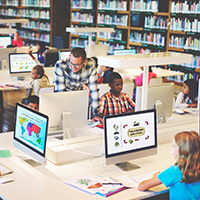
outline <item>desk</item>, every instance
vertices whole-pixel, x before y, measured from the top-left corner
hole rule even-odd
[[[198,126],[198,115],[172,115],[177,119],[165,124],[160,124],[158,128],[158,137],[165,136],[163,139],[170,140],[170,144],[163,140],[163,144],[158,145],[158,153],[157,155],[135,160],[132,162],[142,167],[139,169],[128,172],[123,172],[113,165],[107,166],[103,168],[100,166],[92,165],[103,161],[104,158],[94,159],[93,164],[87,161],[80,162],[64,165],[57,166],[48,161],[46,164],[34,168],[24,162],[19,156],[23,157],[23,153],[15,149],[12,144],[12,132],[0,134],[0,145],[10,149],[12,152],[12,157],[8,158],[1,158],[1,163],[14,170],[14,173],[6,176],[14,178],[14,182],[1,185],[0,190],[0,194],[8,200],[20,199],[21,200],[36,200],[34,199],[42,200],[46,199],[51,200],[60,199],[58,200],[71,199],[69,200],[86,199],[88,200],[93,199],[101,200],[104,198],[98,195],[93,196],[70,186],[64,184],[63,181],[81,175],[100,175],[104,177],[110,176],[113,177],[117,177],[122,175],[126,175],[130,177],[159,170],[160,172],[173,164],[175,161],[171,153],[172,141],[171,143],[173,133],[192,128],[194,131]],[[140,199],[160,194],[160,193],[167,192],[166,188],[162,184],[148,191],[142,192],[137,190],[136,188],[132,189],[128,189],[109,197],[110,200]]]
[[[142,73],[144,72],[139,68],[141,67],[134,67],[136,68],[128,69],[116,69],[116,71],[117,71],[124,77],[130,78],[131,79],[135,79],[136,76],[140,76],[141,72]],[[173,76],[184,75],[184,73],[182,72],[177,72],[172,70],[168,70],[155,67],[152,67],[152,71],[157,74],[157,77],[164,77]]]

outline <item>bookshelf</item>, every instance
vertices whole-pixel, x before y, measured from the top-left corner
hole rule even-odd
[[[28,45],[32,43],[34,44],[38,42],[38,41],[42,41],[49,45],[53,42],[51,42],[52,35],[51,30],[52,26],[51,19],[51,8],[52,0],[1,0],[0,3],[0,19],[27,19],[30,21],[23,23],[19,24],[16,20],[16,22],[12,24],[12,28],[15,28],[20,31],[20,37],[23,41],[23,45]],[[6,27],[5,23],[0,25],[2,27]]]
[[[148,53],[157,52],[172,51],[193,54],[193,60],[191,64],[167,65],[159,67],[167,69],[186,73],[184,76],[168,77],[167,80],[181,83],[186,79],[194,77],[198,79],[200,72],[200,6],[200,2],[196,0],[165,0],[167,1],[159,0],[71,0],[70,19],[69,27],[110,27],[114,28],[114,32],[109,33],[103,32],[93,33],[92,38],[92,44],[108,44],[108,54],[113,54],[114,49],[134,49],[136,53]],[[74,32],[69,34],[69,47],[73,48],[77,46],[84,48],[88,43],[89,33],[78,33]]]

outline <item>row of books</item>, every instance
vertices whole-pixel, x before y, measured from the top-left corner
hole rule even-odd
[[[21,9],[14,9],[10,8],[6,9],[2,8],[1,10],[0,8],[0,14],[6,16],[22,17],[29,18],[35,18],[46,19],[50,19],[50,12],[45,10],[40,11],[36,10],[25,9],[19,10]]]
[[[22,6],[27,6],[40,7],[49,8],[51,4],[51,0],[22,0]]]
[[[200,51],[200,39],[198,38],[184,37],[180,37],[172,35],[170,37],[170,41],[169,46],[171,47],[180,48],[189,49],[191,50]]]
[[[98,24],[116,25],[124,26],[128,26],[128,15],[112,14],[112,15],[110,14],[98,13]]]
[[[135,32],[131,32],[129,40],[131,42],[146,44],[162,46],[165,46],[165,36],[164,36],[160,33],[151,33],[153,32],[145,33]]]
[[[74,22],[81,22],[90,23],[94,23],[94,15],[91,13],[85,13],[75,12],[71,12],[71,21]]]
[[[106,53],[113,55],[114,54],[114,50],[119,49],[124,49],[127,47],[125,45],[121,44],[112,43],[104,41],[102,41],[98,40],[97,43],[98,44],[107,44],[108,46],[108,52]]]
[[[20,4],[19,0],[7,0],[6,2],[6,6],[19,6]]]
[[[145,16],[144,27],[146,28],[150,28],[163,29],[167,29],[167,25],[168,19],[167,17],[157,16]]]
[[[200,1],[172,1],[171,6],[171,13],[189,13],[187,14],[191,13],[200,14]]]
[[[50,41],[50,34],[43,34],[34,32],[26,31],[21,31],[21,37],[27,39],[34,40],[43,41],[49,43]]]
[[[46,22],[40,22],[40,23],[37,21],[29,21],[28,23],[24,23],[22,24],[22,28],[33,29],[38,29],[48,31],[50,31],[50,23]]]
[[[183,83],[185,80],[190,79],[194,79],[198,80],[199,79],[199,75],[195,73],[185,73],[184,75],[172,76],[166,77],[167,80],[176,82]],[[171,69],[174,71],[178,71],[179,73],[179,70],[177,70]],[[167,69],[170,70],[170,69],[171,68]]]
[[[105,1],[103,0],[99,0],[98,9],[101,10],[114,10],[127,11],[127,0],[109,0]]]
[[[158,12],[159,1],[153,0],[146,0],[148,1],[142,0],[132,0],[131,3],[131,11],[139,11],[154,12]]]
[[[72,35],[76,35],[87,36],[88,38],[89,34],[88,32],[71,32]],[[85,28],[88,26],[82,26],[74,24],[72,24],[71,27],[78,28]],[[92,37],[95,37],[96,35],[94,31],[92,34]]]
[[[136,54],[137,54],[141,53],[139,54],[147,53],[158,52],[160,51],[154,51],[150,49],[141,47],[137,47],[131,46],[131,49],[134,49]]]
[[[173,17],[172,19],[171,17],[170,26],[170,30],[179,31],[197,32],[200,32],[200,20],[196,19],[182,18],[184,19],[178,18]]]
[[[71,5],[72,9],[93,9],[93,1],[91,0],[72,0]]]
[[[98,32],[97,36],[98,38],[109,39],[118,40],[122,40],[122,35],[123,31],[121,30],[116,30],[113,32]]]

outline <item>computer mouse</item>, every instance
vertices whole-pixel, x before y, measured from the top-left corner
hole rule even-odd
[[[0,184],[8,183],[14,181],[14,179],[13,178],[5,177],[4,178],[0,178]]]
[[[184,111],[180,109],[176,109],[175,112],[179,114],[184,114]]]

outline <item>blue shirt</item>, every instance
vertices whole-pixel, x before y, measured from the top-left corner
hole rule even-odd
[[[180,183],[181,180],[183,176],[182,177],[182,173],[178,167],[179,166],[173,165],[175,166],[170,166],[169,168],[157,175],[157,176],[163,184],[167,187],[169,187],[169,192],[170,200],[199,200],[200,198],[200,181],[188,184],[187,184],[184,182]]]

